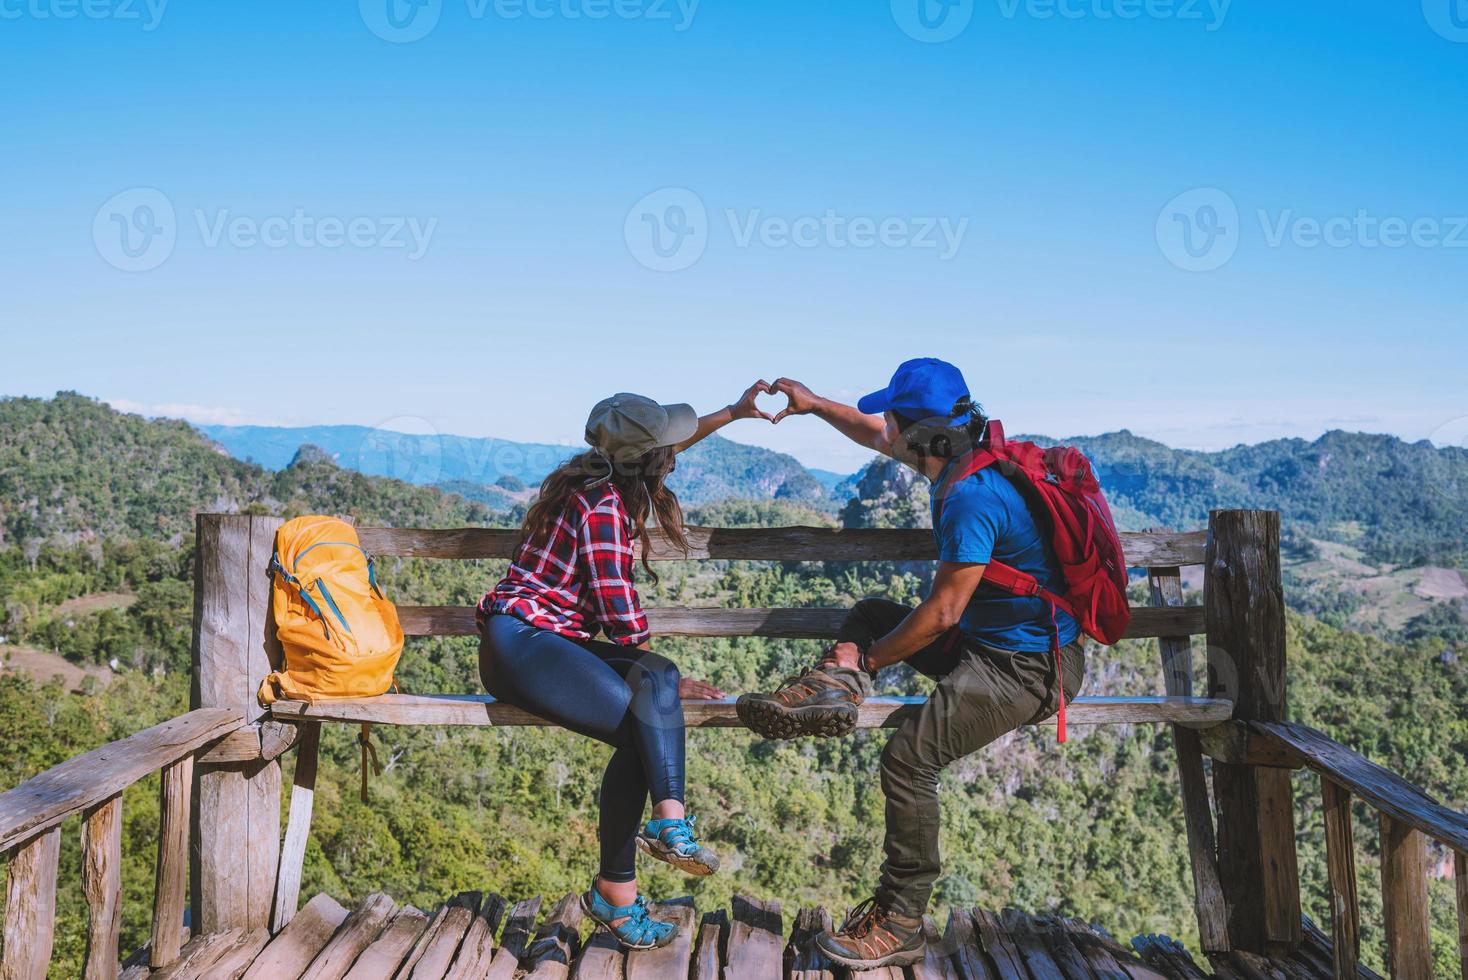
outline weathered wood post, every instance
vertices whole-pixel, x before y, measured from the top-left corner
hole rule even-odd
[[[1221,510],[1211,512],[1205,559],[1205,621],[1208,634],[1209,696],[1231,698],[1235,704],[1234,718],[1243,721],[1285,721],[1287,708],[1286,685],[1285,615],[1279,553],[1280,515],[1272,511]],[[1303,938],[1290,769],[1214,762],[1213,786],[1218,818],[1218,864],[1227,910],[1228,935],[1235,948],[1266,955],[1295,947]]]
[[[269,600],[268,563],[280,519],[265,516],[202,514],[197,517],[197,533],[192,658],[192,707],[238,707],[253,721],[265,715],[255,699],[258,683],[271,670],[267,647]],[[258,759],[240,762],[200,763],[195,769],[190,872],[193,932],[204,935],[237,927],[248,929],[268,928],[279,852],[281,773],[278,761]]]

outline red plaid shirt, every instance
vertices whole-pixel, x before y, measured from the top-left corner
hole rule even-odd
[[[602,629],[613,643],[636,646],[651,636],[633,581],[633,527],[616,487],[608,482],[572,496],[550,532],[548,540],[528,540],[521,544],[505,577],[479,602],[478,615],[481,624],[490,613],[508,613],[535,627],[547,629],[572,639],[586,640]]]

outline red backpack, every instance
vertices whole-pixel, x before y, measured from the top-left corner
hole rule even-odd
[[[1055,609],[1071,614],[1085,633],[1108,646],[1121,638],[1131,620],[1127,596],[1127,567],[1111,513],[1087,457],[1074,447],[1041,447],[1028,441],[1007,442],[1000,421],[989,420],[984,442],[954,467],[935,496],[939,504],[955,484],[992,465],[1012,481],[1025,498],[1065,577],[1066,593],[1060,596],[1045,588],[1031,575],[994,560],[988,564],[981,582],[1016,596],[1042,598],[1051,606],[1051,636],[1059,693],[1058,741],[1066,741],[1066,716]]]

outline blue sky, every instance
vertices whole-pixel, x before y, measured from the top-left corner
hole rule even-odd
[[[618,388],[717,408],[755,377],[785,374],[844,399],[877,387],[909,355],[942,355],[962,366],[977,397],[1013,430],[1086,435],[1125,427],[1179,446],[1210,448],[1345,427],[1462,444],[1468,433],[1464,284],[1468,266],[1468,0],[1198,0],[921,0],[837,4],[737,0],[379,0],[345,3],[0,0],[0,131],[4,149],[0,393],[41,395],[72,388],[132,409],[217,421],[293,424],[343,422],[541,441],[574,441],[594,400]],[[816,421],[731,427],[730,437],[790,451],[813,465],[850,470],[865,458]]]

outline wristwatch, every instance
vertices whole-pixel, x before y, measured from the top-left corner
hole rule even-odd
[[[861,670],[870,676],[875,677],[877,671],[869,666],[867,659],[867,649],[859,649],[858,665]]]

